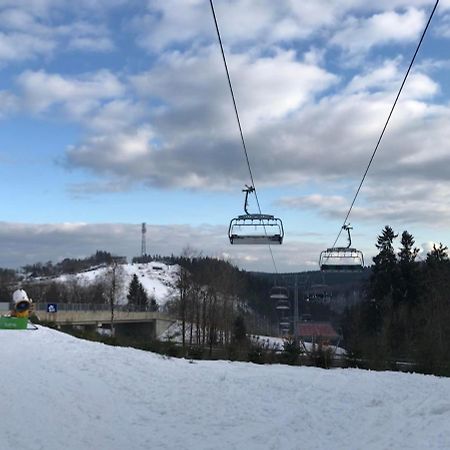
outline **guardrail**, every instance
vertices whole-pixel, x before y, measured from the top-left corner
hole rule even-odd
[[[47,312],[47,304],[57,304],[58,311],[79,311],[96,312],[111,311],[111,305],[109,304],[76,303],[60,303],[56,301],[50,301],[46,303],[39,302],[34,304],[34,311]],[[143,306],[131,305],[114,305],[114,311],[121,312],[154,312],[151,308]]]

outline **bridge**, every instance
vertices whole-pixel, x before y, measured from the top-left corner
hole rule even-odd
[[[111,329],[111,309],[110,305],[104,304],[70,304],[56,303],[56,312],[48,312],[48,306],[50,303],[35,303],[34,306],[35,313],[42,322],[50,323],[57,326],[65,326],[69,325],[76,326],[87,329],[98,330]],[[142,308],[131,308],[127,305],[114,305],[114,327],[117,335],[146,337],[152,339],[159,338],[170,326],[176,322],[176,319],[166,314],[155,311],[149,311]]]

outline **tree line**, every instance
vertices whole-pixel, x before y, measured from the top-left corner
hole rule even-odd
[[[400,235],[400,248],[395,251],[395,242],[399,237],[390,226],[385,226],[377,239],[376,246],[378,253],[373,259],[372,271],[368,285],[366,297],[364,301],[346,310],[343,319],[343,333],[347,347],[356,361],[366,361],[370,367],[384,369],[395,368],[399,362],[411,365],[411,369],[429,373],[450,375],[450,261],[448,255],[448,248],[441,243],[428,252],[425,260],[418,260],[419,249],[415,245],[414,237],[406,230]]]
[[[271,319],[254,308],[259,302],[267,304],[269,288],[267,281],[258,279],[239,269],[226,261],[208,257],[184,255],[180,257],[172,257],[171,262],[179,265],[179,269],[176,286],[177,291],[168,306],[170,312],[179,318],[180,324],[181,343],[184,350],[195,349],[201,352],[207,350],[210,355],[217,346],[232,348],[238,346],[242,341],[243,329],[254,332],[271,332]],[[252,289],[257,285],[259,289]]]
[[[69,274],[78,273],[88,269],[94,266],[105,265],[110,265],[118,258],[106,251],[97,250],[95,254],[85,258],[66,258],[55,264],[51,261],[45,263],[39,262],[32,264],[24,265],[22,268],[22,272],[33,277],[47,277],[58,276],[62,274]]]

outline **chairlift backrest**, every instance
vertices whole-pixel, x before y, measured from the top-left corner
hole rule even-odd
[[[289,292],[287,288],[282,286],[273,286],[270,292],[270,298],[274,300],[283,299],[288,299],[289,295]]]
[[[263,244],[267,245],[276,244],[282,244],[284,236],[284,229],[281,219],[277,218],[272,215],[262,214],[250,214],[248,211],[248,194],[254,192],[254,187],[247,187],[242,191],[245,192],[244,210],[246,214],[237,216],[230,221],[228,236],[231,244]]]
[[[329,248],[321,252],[319,262],[320,269],[323,271],[346,272],[352,272],[364,270],[364,257],[362,252],[354,248],[340,247],[336,247],[334,248]]]
[[[350,231],[352,228],[349,223],[342,226],[343,230],[347,231],[348,237],[348,245],[345,247],[332,247],[320,252],[319,263],[320,270],[331,272],[352,272],[364,270],[364,257],[361,251],[351,247],[351,243],[352,243]]]

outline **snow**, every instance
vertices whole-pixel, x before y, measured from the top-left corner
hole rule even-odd
[[[281,351],[284,346],[284,339],[281,337],[277,337],[261,335],[250,335],[250,339],[254,344],[258,344],[266,348],[272,349],[276,351]],[[160,341],[169,341],[177,343],[182,343],[182,321],[176,321],[168,327],[158,338]],[[343,348],[335,345],[323,346],[323,348],[329,348],[334,355],[345,355],[347,351]],[[318,346],[313,344],[314,343],[304,341],[302,344],[302,348],[307,352],[311,352],[317,350]],[[190,322],[186,322],[185,338],[188,342],[190,333]],[[196,337],[195,332],[195,325],[194,328],[194,342]]]
[[[118,297],[118,304],[124,304],[128,303],[126,297],[129,285],[134,275],[136,275],[149,296],[153,296],[160,307],[164,306],[166,302],[170,299],[175,289],[177,275],[179,269],[179,265],[168,265],[158,262],[148,262],[150,263],[119,264],[118,276],[121,281],[121,291]],[[55,279],[56,282],[67,283],[74,280],[78,283],[88,285],[105,278],[111,269],[108,267],[96,267],[81,273],[73,274],[65,274],[60,276]]]
[[[128,348],[119,348],[82,340],[40,326],[38,331],[0,331],[0,373],[1,391],[0,446],[2,450],[23,450],[140,449],[376,449],[384,448],[433,449],[450,448],[450,379],[414,374],[366,371],[354,369],[325,370],[316,368],[276,365],[259,366],[254,364],[220,361],[199,361],[194,363],[181,359],[169,359],[151,353]]]

